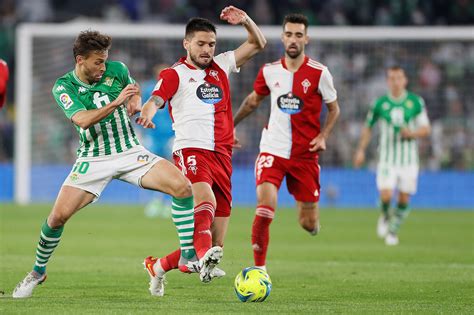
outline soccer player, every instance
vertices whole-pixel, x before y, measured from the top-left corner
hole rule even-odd
[[[266,257],[269,241],[269,227],[274,217],[277,204],[277,196],[282,180],[286,177],[288,190],[296,200],[300,225],[312,235],[318,234],[320,228],[318,203],[320,192],[318,154],[326,149],[326,142],[334,126],[340,111],[332,77],[327,67],[305,55],[305,47],[310,40],[307,34],[308,20],[303,14],[290,14],[285,17],[283,23],[283,32],[281,38],[286,54],[280,59],[264,65],[259,71],[254,84],[254,90],[244,100],[234,118],[235,126],[256,109],[267,95],[271,95],[271,111],[268,125],[263,129],[260,145],[260,153],[257,158],[255,168],[257,200],[256,213],[252,228],[252,242],[255,266],[266,270]],[[328,112],[324,127],[320,127],[320,117],[323,101],[326,105]],[[235,138],[236,145],[240,146],[238,138]]]
[[[6,101],[7,85],[9,77],[9,71],[7,63],[2,59],[0,59],[0,109],[2,108]]]
[[[427,137],[430,133],[430,125],[423,99],[419,96],[406,90],[408,81],[404,70],[398,66],[392,66],[386,70],[386,76],[389,93],[375,100],[368,113],[365,124],[361,133],[360,141],[354,157],[354,166],[359,167],[365,162],[365,150],[370,141],[372,128],[376,122],[380,121],[379,154],[376,181],[377,187],[380,193],[381,207],[382,212],[378,220],[377,233],[379,237],[384,238],[387,245],[395,245],[399,243],[398,234],[401,224],[409,213],[409,197],[416,192],[419,167],[419,160],[417,144],[417,139]],[[398,189],[398,204],[393,214],[390,213],[390,205],[394,189]]]
[[[152,96],[143,107],[141,115],[136,122],[146,128],[154,127],[152,119],[158,109],[168,102],[176,135],[173,151],[175,163],[191,181],[195,204],[195,226],[194,243],[199,261],[200,278],[204,282],[208,282],[216,275],[214,268],[224,254],[222,249],[231,211],[231,158],[233,142],[233,127],[231,99],[228,76],[233,72],[238,72],[240,66],[265,47],[266,41],[258,27],[245,12],[230,5],[222,10],[220,18],[233,25],[239,24],[244,26],[248,33],[248,38],[242,45],[233,51],[224,52],[214,57],[216,42],[216,27],[209,21],[202,18],[193,18],[187,23],[183,45],[187,52],[187,56],[182,58],[170,68],[162,71]],[[155,295],[164,295],[163,279],[166,272],[177,267],[179,255],[177,251],[161,259],[145,258],[145,264],[152,281],[150,291]]]
[[[25,298],[31,296],[34,288],[46,279],[46,265],[60,241],[64,226],[70,217],[82,208],[98,199],[102,191],[112,179],[118,179],[142,188],[165,192],[173,196],[173,220],[178,230],[181,248],[179,254],[180,264],[184,264],[195,256],[193,244],[193,200],[191,184],[172,163],[153,154],[141,146],[131,125],[129,116],[139,112],[141,107],[140,92],[126,65],[117,61],[107,61],[112,38],[95,31],[84,31],[79,34],[74,43],[73,52],[75,59],[75,68],[57,80],[52,90],[53,95],[59,107],[75,126],[80,138],[80,146],[77,152],[77,160],[62,186],[51,212],[42,227],[36,251],[36,260],[32,271],[18,284],[13,293],[13,298]]]

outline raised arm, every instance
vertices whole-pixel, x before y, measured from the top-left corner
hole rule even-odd
[[[233,6],[228,6],[223,9],[220,15],[221,19],[226,21],[230,24],[235,25],[239,24],[243,25],[246,29],[248,33],[248,37],[246,41],[239,47],[234,51],[237,68],[241,66],[246,62],[253,56],[264,48],[266,44],[266,40],[262,32],[251,18],[247,15],[245,11],[239,9]]]

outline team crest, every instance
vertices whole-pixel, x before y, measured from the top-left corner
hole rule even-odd
[[[106,77],[104,81],[104,84],[110,87],[112,86],[114,79],[115,78],[107,77]]]
[[[310,81],[308,79],[304,79],[306,80],[302,81],[301,85],[303,86],[304,92],[306,94],[308,90],[308,89],[311,85]]]
[[[390,108],[390,104],[386,102],[382,105],[383,110],[388,110]]]
[[[189,164],[188,168],[189,172],[190,170],[195,176],[197,172],[197,166],[195,165]]]
[[[405,103],[407,108],[411,109],[413,106],[414,105],[412,101],[410,100],[409,100]]]
[[[78,179],[78,174],[76,173],[72,173],[70,176],[70,180],[74,182],[75,181]]]
[[[218,81],[219,81],[218,72],[215,70],[210,70],[209,73],[209,75]]]

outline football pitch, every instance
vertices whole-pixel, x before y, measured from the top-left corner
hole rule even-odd
[[[474,314],[474,212],[458,211],[413,211],[402,228],[399,247],[387,247],[375,236],[375,225],[378,215],[376,210],[350,210],[322,209],[322,232],[314,238],[298,226],[295,210],[278,209],[271,230],[271,240],[267,264],[273,284],[273,291],[264,303],[242,303],[236,297],[233,290],[234,277],[242,268],[253,265],[250,232],[254,210],[249,208],[234,208],[224,250],[224,259],[220,265],[228,274],[223,278],[214,280],[209,284],[201,284],[197,275],[187,275],[174,271],[168,274],[164,297],[151,297],[148,291],[148,277],[140,264],[147,255],[160,256],[177,248],[178,241],[171,219],[145,217],[141,206],[94,205],[82,210],[66,225],[61,242],[48,264],[48,280],[36,289],[31,299],[15,300],[10,297],[14,286],[32,268],[40,227],[50,209],[50,205],[37,205],[26,207],[0,204],[0,290],[5,293],[0,302],[0,314],[30,313],[104,314],[173,313],[187,314],[198,313],[294,313],[310,314],[331,313],[381,314],[385,313]]]

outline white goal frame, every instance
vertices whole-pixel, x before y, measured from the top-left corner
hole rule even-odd
[[[17,67],[15,87],[16,120],[15,124],[14,185],[14,194],[15,202],[27,205],[30,201],[31,173],[31,125],[32,91],[33,39],[39,37],[46,37],[51,38],[68,36],[75,37],[81,30],[92,29],[100,31],[115,37],[126,38],[168,38],[179,39],[184,37],[184,25],[168,24],[100,24],[82,23],[58,24],[20,24],[16,31],[16,47]],[[366,41],[393,40],[413,41],[474,40],[474,27],[309,27],[308,34],[317,41],[352,41],[357,40]],[[243,39],[247,37],[245,30],[241,27],[225,25],[218,25],[217,38],[234,39]],[[280,26],[263,26],[262,30],[267,39],[275,40],[280,38],[282,30]]]

